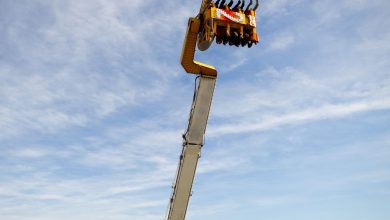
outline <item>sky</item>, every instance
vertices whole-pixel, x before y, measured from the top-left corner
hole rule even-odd
[[[195,76],[186,74],[179,63],[180,55],[188,18],[197,14],[201,0],[164,1],[148,0],[0,0],[0,220],[164,220],[181,148],[181,135],[185,130],[192,99]],[[287,220],[390,220],[390,1],[384,0],[263,0],[256,20],[261,43],[250,49],[213,44],[206,52],[197,52],[197,59],[217,67],[219,74],[201,158],[199,162],[187,216],[188,220],[240,219]]]

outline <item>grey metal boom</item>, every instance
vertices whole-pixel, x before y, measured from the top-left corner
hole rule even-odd
[[[166,218],[166,220],[184,220],[191,194],[192,186],[198,161],[202,147],[204,143],[204,136],[206,128],[211,105],[213,95],[216,81],[216,77],[204,76],[200,75],[199,78],[199,82],[197,85],[192,106],[187,130],[183,137],[183,147],[175,179],[172,187],[173,189]]]

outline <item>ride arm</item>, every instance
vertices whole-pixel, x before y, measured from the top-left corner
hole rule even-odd
[[[197,86],[192,106],[187,130],[183,137],[183,147],[175,179],[172,187],[173,189],[172,195],[170,201],[166,219],[169,220],[184,220],[186,213],[191,192],[198,160],[200,156],[201,148],[204,143],[204,136],[206,128],[211,105],[214,90],[216,81],[216,77],[200,76],[198,85]]]
[[[188,24],[187,30],[183,46],[181,57],[181,63],[186,72],[189,73],[217,77],[217,71],[215,67],[199,62],[194,60],[196,44],[198,35],[200,28],[201,22],[199,18],[190,18]]]

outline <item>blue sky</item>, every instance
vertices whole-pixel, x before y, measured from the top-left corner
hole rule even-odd
[[[155,220],[164,218],[181,147],[181,136],[186,126],[194,85],[194,76],[185,74],[178,62],[188,17],[196,14],[201,1],[110,0],[55,1],[41,0],[0,0],[0,215],[2,220],[130,220]],[[390,2],[383,0],[372,1],[364,0],[267,0],[258,12],[258,29],[262,43],[251,49],[213,45],[208,51],[197,54],[197,58],[218,68],[219,76],[202,155],[199,165],[187,219],[198,220],[224,219],[305,220],[390,220]]]

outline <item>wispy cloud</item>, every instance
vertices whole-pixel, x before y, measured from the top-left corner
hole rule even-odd
[[[331,105],[321,106],[315,109],[310,109],[302,111],[296,112],[291,112],[287,114],[268,117],[261,122],[257,122],[252,120],[244,123],[240,123],[230,124],[213,127],[209,129],[211,136],[217,136],[230,134],[260,131],[273,129],[283,125],[287,125],[301,123],[309,121],[334,118],[346,116],[357,113],[368,111],[382,110],[386,110],[390,109],[390,100],[386,99],[371,101],[337,105]]]
[[[294,43],[295,39],[295,37],[293,33],[288,33],[284,32],[286,33],[280,33],[270,41],[270,45],[268,47],[272,50],[280,50],[285,49],[289,46]]]
[[[65,2],[34,1],[15,4],[10,1],[2,1],[0,9],[0,149],[0,216],[6,220],[116,219],[163,219],[181,147],[181,135],[185,128],[193,90],[193,79],[182,72],[178,59],[188,16],[197,14],[199,1],[81,1],[70,0]],[[198,53],[200,59],[216,65],[220,73],[202,157],[199,163],[199,182],[195,181],[195,193],[189,215],[195,219],[231,219],[230,212],[240,213],[244,207],[254,207],[253,212],[298,202],[304,207],[313,195],[331,200],[331,196],[356,199],[349,192],[355,188],[375,196],[377,192],[388,192],[388,137],[386,123],[390,106],[389,50],[388,46],[389,34],[388,3],[384,1],[323,1],[319,2],[278,0],[265,2],[259,13],[259,30],[262,44],[250,49],[213,46],[207,53]],[[364,117],[373,132],[365,132],[365,125],[354,123],[349,127],[341,127],[343,120]],[[341,134],[329,132],[328,125],[334,130],[344,129]],[[313,124],[317,127],[310,133],[308,127]]]
[[[161,25],[165,22],[172,22],[171,15],[164,14],[163,10],[154,12],[157,19],[148,19],[146,15],[138,11],[148,9],[149,3],[142,1],[128,1],[119,3],[107,2],[82,2],[71,1],[64,3],[54,2],[42,4],[31,3],[28,7],[14,7],[9,9],[23,15],[13,19],[2,34],[4,41],[1,54],[4,58],[0,64],[1,81],[0,94],[2,98],[0,111],[2,116],[1,127],[5,129],[1,133],[1,138],[14,137],[27,132],[38,131],[50,133],[73,126],[82,126],[113,114],[123,107],[130,107],[149,100],[156,100],[164,93],[169,85],[169,77],[176,74],[177,70],[159,61],[161,56],[153,52],[157,46],[164,51],[172,45],[171,41],[162,46],[155,41],[153,32],[158,32],[160,37],[165,38],[179,30],[176,25]],[[30,19],[28,15],[35,13],[47,18],[44,22],[38,23]],[[150,20],[146,24],[135,20]],[[33,33],[34,42],[27,36]],[[187,10],[185,6],[181,6],[183,13]],[[23,61],[23,66],[13,65]],[[181,18],[185,14],[174,14]],[[163,4],[165,9],[169,6]],[[29,23],[30,25],[19,25]]]

